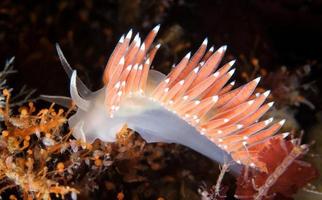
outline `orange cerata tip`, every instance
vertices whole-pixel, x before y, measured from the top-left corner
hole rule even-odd
[[[276,122],[272,119],[260,119],[272,105],[272,103],[265,103],[269,91],[253,95],[260,80],[260,76],[246,84],[234,89],[235,81],[229,82],[235,71],[234,67],[235,59],[219,66],[228,46],[221,46],[217,50],[213,47],[207,50],[208,38],[204,40],[199,48],[194,54],[188,53],[179,63],[174,66],[168,76],[150,68],[156,53],[160,46],[153,43],[160,27],[158,24],[144,39],[138,34],[132,37],[133,33],[132,29],[120,38],[106,65],[103,75],[104,88],[92,93],[77,76],[76,71],[71,68],[57,44],[57,49],[59,57],[65,70],[71,79],[70,86],[71,99],[56,96],[52,97],[42,96],[47,100],[52,100],[63,105],[70,105],[70,100],[74,101],[78,108],[77,113],[70,117],[68,121],[75,137],[84,141],[91,142],[98,138],[107,142],[114,142],[118,131],[126,124],[131,129],[137,132],[148,142],[164,142],[181,144],[191,148],[208,157],[220,163],[230,159],[236,163],[266,171],[265,163],[260,162],[256,149],[251,151],[250,148],[265,142],[275,136],[285,121]],[[239,169],[238,165],[232,165],[232,171],[238,173]]]

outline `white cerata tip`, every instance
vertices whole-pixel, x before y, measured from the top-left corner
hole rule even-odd
[[[257,78],[253,80],[258,84],[260,81],[261,77],[257,77]]]
[[[202,43],[202,45],[207,46],[208,42],[208,38],[206,37]]]
[[[133,34],[132,29],[130,29],[130,30],[126,36],[127,39],[130,39],[132,36],[132,32]]]
[[[286,120],[284,119],[282,120],[278,123],[282,126],[285,124]]]
[[[228,66],[233,66],[235,64],[236,60],[233,60],[228,63],[230,65]]]
[[[160,28],[160,24],[159,24],[153,28],[153,32],[157,33],[158,32]]]
[[[266,97],[268,97],[270,93],[270,90],[267,91],[262,94]]]
[[[274,105],[274,102],[271,102],[267,104],[270,108],[271,107]]]
[[[223,53],[226,51],[227,47],[227,45],[225,45],[223,46],[218,49],[218,53],[222,54]]]

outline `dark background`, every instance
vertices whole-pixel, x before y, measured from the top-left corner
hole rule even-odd
[[[220,45],[227,44],[229,53],[237,57],[242,53],[248,57],[255,55],[260,61],[261,65],[269,70],[285,65],[290,68],[306,64],[314,59],[320,62],[322,49],[322,1],[314,0],[278,0],[246,1],[222,0],[196,1],[182,0],[178,1],[170,0],[159,1],[155,0],[150,1],[128,0],[118,1],[106,0],[90,1],[14,1],[3,0],[0,5],[0,59],[2,63],[12,56],[16,56],[16,67],[19,71],[19,83],[25,83],[41,92],[67,94],[66,86],[67,82],[59,63],[53,46],[58,41],[71,64],[77,68],[81,68],[86,76],[85,82],[92,84],[93,89],[100,84],[98,80],[110,53],[121,34],[132,28],[136,31],[145,34],[157,24],[161,24],[161,34],[163,38],[171,34],[176,34],[176,28],[180,29],[178,35],[172,37],[179,37],[177,43],[182,42],[182,38],[190,43],[191,47],[183,48],[178,55],[184,54],[190,49],[194,50],[206,36],[217,49]],[[172,55],[172,63],[176,55]]]
[[[252,60],[256,58],[261,68],[272,74],[272,78],[264,79],[262,87],[275,91],[276,101],[282,101],[290,95],[288,91],[278,90],[284,84],[291,88],[295,84],[299,85],[313,82],[316,88],[321,88],[322,82],[320,78],[322,74],[321,58],[322,46],[322,0],[263,0],[259,1],[251,0],[204,0],[200,1],[178,0],[125,0],[115,1],[111,0],[63,1],[27,1],[3,0],[0,4],[0,61],[3,63],[12,56],[16,56],[15,67],[20,72],[12,78],[11,86],[18,88],[25,84],[38,90],[38,94],[69,95],[67,77],[63,71],[57,57],[54,46],[56,42],[60,44],[67,58],[73,67],[77,69],[82,80],[93,90],[102,87],[101,75],[108,58],[121,34],[125,33],[131,28],[143,36],[157,24],[162,24],[158,40],[163,44],[153,65],[159,70],[165,72],[169,71],[170,66],[190,50],[195,50],[205,37],[217,48],[224,44],[228,45],[227,61],[237,57],[237,74],[238,83],[245,81],[245,77],[239,76],[243,72],[253,74]],[[312,94],[307,92],[302,95],[318,108],[314,111],[306,106],[301,105],[297,116],[302,122],[302,127],[310,126],[316,120],[312,117],[321,107],[321,97],[318,93]],[[283,74],[275,74],[284,65],[292,73],[306,65],[310,65],[311,73],[304,78],[300,77],[295,83]],[[278,81],[273,79],[279,77]]]
[[[7,59],[16,56],[15,67],[19,72],[9,78],[9,84],[17,91],[25,84],[30,88],[37,88],[37,94],[63,95],[69,96],[68,87],[68,79],[61,66],[54,48],[57,41],[60,45],[65,55],[73,67],[77,69],[82,80],[93,90],[99,89],[102,85],[101,76],[108,58],[120,36],[131,28],[145,36],[156,24],[161,24],[160,33],[156,39],[163,44],[154,61],[155,68],[163,72],[168,72],[172,63],[178,62],[181,57],[191,50],[196,50],[206,36],[216,49],[225,44],[229,46],[225,61],[238,58],[236,78],[240,84],[257,75],[265,75],[261,87],[272,90],[273,96],[279,108],[287,107],[292,110],[291,114],[296,120],[300,129],[308,130],[318,123],[318,116],[322,107],[320,88],[322,88],[322,9],[322,0],[204,0],[200,1],[182,0],[121,0],[117,1],[107,0],[67,1],[31,0],[27,1],[9,0],[2,0],[0,4],[0,62],[4,64]],[[299,94],[314,105],[315,110],[304,104],[295,105],[291,98],[295,94]],[[314,90],[303,90],[301,86],[309,83]],[[309,66],[311,71],[307,75],[303,71],[304,66]],[[288,73],[281,73],[282,65],[287,68]],[[255,70],[257,65],[261,70]]]

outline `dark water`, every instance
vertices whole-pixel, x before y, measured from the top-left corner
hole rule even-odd
[[[311,66],[311,74],[300,79],[299,84],[314,82],[316,89],[322,88],[322,13],[322,1],[316,0],[264,0],[260,1],[250,0],[204,0],[200,1],[178,0],[160,0],[146,1],[134,0],[114,1],[110,0],[66,1],[32,1],[2,0],[0,4],[0,62],[4,63],[6,59],[16,56],[15,67],[18,71],[10,80],[10,85],[15,88],[19,88],[24,84],[36,89],[39,94],[68,95],[68,79],[60,65],[54,47],[56,41],[60,44],[67,58],[73,67],[77,69],[82,80],[92,89],[98,89],[101,85],[101,75],[107,60],[116,42],[120,36],[131,28],[143,36],[157,24],[161,24],[161,29],[158,37],[163,46],[158,54],[154,66],[159,70],[167,72],[173,62],[178,62],[179,58],[191,50],[195,50],[205,37],[217,48],[225,44],[229,45],[226,60],[237,58],[238,74],[245,72],[252,74],[251,59],[255,58],[259,61],[260,67],[273,74],[283,66],[294,72],[306,65]],[[294,108],[298,112],[295,116],[302,128],[308,129],[316,123],[315,115],[321,110],[321,93],[305,92],[302,95],[316,106],[315,111],[304,105]],[[274,89],[280,87],[273,84],[274,79],[265,79],[263,87]],[[238,77],[239,82],[245,82],[244,78]],[[289,96],[288,92],[282,95]]]

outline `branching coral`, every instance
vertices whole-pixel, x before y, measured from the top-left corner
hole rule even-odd
[[[52,174],[59,173],[59,170],[49,170],[46,164],[51,158],[51,154],[58,150],[61,151],[62,146],[67,144],[63,137],[58,145],[52,138],[55,137],[59,137],[61,127],[66,120],[65,115],[63,111],[55,112],[52,107],[48,109],[43,109],[37,115],[32,115],[35,110],[32,103],[30,103],[28,108],[21,108],[19,116],[11,116],[9,108],[10,92],[6,89],[2,92],[6,98],[6,107],[0,110],[0,111],[4,118],[6,129],[2,131],[1,140],[1,148],[0,171],[2,179],[7,179],[9,184],[2,188],[0,192],[2,192],[11,187],[19,187],[24,198],[25,199],[51,199],[51,194],[60,195],[62,199],[66,194],[70,194],[75,199],[78,192],[76,189],[66,186],[61,186],[58,181],[47,178]],[[33,136],[39,137],[33,140]]]
[[[224,176],[229,170],[229,163],[225,162],[221,167],[220,174],[219,174],[215,185],[209,188],[206,187],[208,186],[203,185],[199,190],[200,195],[201,193],[202,199],[203,200],[219,200],[227,198],[226,193],[229,188],[226,186],[222,185],[222,183]]]
[[[24,85],[15,96],[11,98],[11,102],[10,106],[20,106],[27,102],[27,101],[31,100],[30,98],[35,92],[35,90],[33,89],[26,89],[28,88]],[[7,82],[7,76],[16,72],[13,68],[14,57],[10,58],[12,59],[7,60],[3,69],[0,73],[0,89],[1,91],[5,89],[9,90],[7,91],[12,91],[13,89],[8,87]],[[0,97],[0,108],[4,108],[7,104],[8,105],[5,101],[5,97],[1,92]],[[0,113],[0,118],[1,122],[3,119],[3,117]]]

